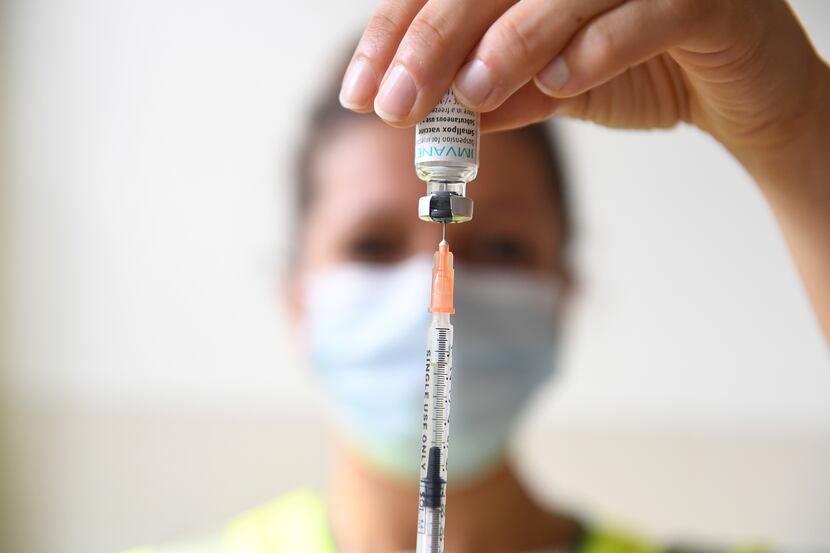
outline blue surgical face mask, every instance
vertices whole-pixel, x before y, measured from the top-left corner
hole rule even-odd
[[[345,265],[314,275],[305,290],[312,363],[331,402],[334,420],[364,458],[386,473],[405,479],[418,477],[426,334],[430,318],[428,307],[432,257],[415,257],[394,266]],[[476,479],[503,459],[509,436],[528,399],[554,371],[556,282],[517,272],[466,270],[457,263],[455,276],[454,357],[448,464],[449,477],[456,483]]]

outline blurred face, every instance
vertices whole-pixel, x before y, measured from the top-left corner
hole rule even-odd
[[[432,258],[441,236],[441,226],[417,219],[417,204],[426,187],[416,176],[413,165],[414,131],[393,129],[369,117],[340,125],[315,153],[312,178],[315,188],[301,241],[292,301],[313,366],[334,409],[334,422],[343,432],[344,442],[382,472],[407,480],[417,477],[419,458],[412,446],[419,441],[424,395],[424,341],[430,315],[427,311]],[[471,222],[447,226],[447,239],[454,254],[456,274],[452,383],[452,467],[454,483],[471,482],[502,461],[513,426],[530,397],[553,372],[558,289],[564,275],[556,212],[541,161],[523,138],[509,134],[483,136],[481,146],[482,170],[466,192],[475,200],[475,216]]]
[[[345,123],[317,154],[313,177],[316,187],[304,234],[300,266],[301,272],[316,271],[347,262],[393,264],[419,253],[434,253],[441,234],[441,225],[420,221],[417,216],[417,199],[425,194],[425,184],[416,177],[413,165],[414,130],[393,129],[368,117],[365,121]],[[480,155],[481,167],[477,179],[468,185],[467,193],[475,202],[474,220],[464,224],[447,225],[447,238],[458,264],[527,270],[532,272],[554,274],[562,272],[561,242],[551,194],[546,189],[545,172],[535,154],[522,139],[507,133],[482,136]]]

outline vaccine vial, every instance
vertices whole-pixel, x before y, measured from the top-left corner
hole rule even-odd
[[[466,185],[476,177],[478,170],[480,116],[459,103],[452,91],[448,91],[427,117],[416,125],[415,166],[418,177],[426,182],[426,195],[419,201],[419,217],[424,220],[443,223],[465,222],[471,219],[473,214],[473,202],[466,195]]]

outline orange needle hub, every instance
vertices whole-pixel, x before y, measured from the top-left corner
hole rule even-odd
[[[435,253],[433,273],[431,297],[429,312],[436,313],[454,313],[453,300],[454,279],[453,262],[453,256],[449,249],[449,246],[445,239],[439,243],[438,251]]]

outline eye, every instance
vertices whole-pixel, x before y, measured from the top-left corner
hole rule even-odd
[[[350,240],[346,247],[346,253],[349,260],[367,263],[390,263],[399,260],[402,256],[402,248],[399,241],[393,237],[376,234],[364,234],[355,237]]]
[[[498,265],[519,266],[525,266],[531,263],[531,255],[529,246],[522,240],[514,237],[506,236],[492,236],[488,237],[482,237],[476,249],[478,260],[482,263]]]

